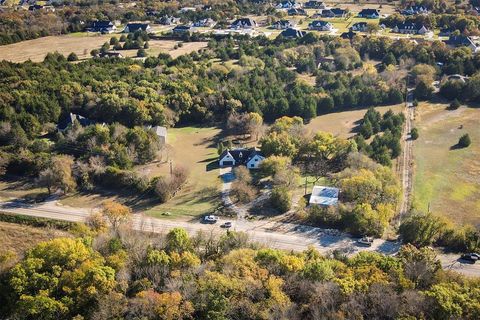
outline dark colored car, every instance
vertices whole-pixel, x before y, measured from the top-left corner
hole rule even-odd
[[[480,260],[480,254],[476,253],[466,253],[461,256],[461,259],[464,260],[475,263],[476,261]]]
[[[230,222],[228,221],[221,225],[222,228],[227,228],[227,229],[232,227],[232,222]]]

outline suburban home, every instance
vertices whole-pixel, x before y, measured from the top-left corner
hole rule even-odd
[[[283,1],[279,3],[274,7],[277,9],[288,9],[295,8],[299,6],[295,1]]]
[[[179,12],[181,13],[194,12],[198,9],[195,7],[183,7],[181,8],[180,8]]]
[[[338,188],[322,186],[314,186],[309,200],[309,204],[310,206],[314,205],[326,207],[330,206],[334,206],[338,204],[339,189]]]
[[[215,26],[216,24],[216,23],[213,19],[209,18],[205,18],[207,19],[202,19],[193,23],[193,27],[206,27],[210,28]]]
[[[358,23],[354,23],[350,28],[352,31],[365,32],[368,30],[368,24],[365,22],[356,22]]]
[[[236,149],[226,150],[220,155],[219,159],[219,163],[220,167],[227,167],[232,166],[245,165],[249,169],[258,169],[260,165],[266,158],[258,151],[254,148],[247,149],[245,148],[238,148]]]
[[[288,28],[279,34],[285,38],[295,39],[303,37],[306,33],[306,32],[296,29],[292,28]]]
[[[274,22],[271,27],[271,28],[279,30],[284,30],[290,28],[292,28],[296,26],[295,22],[290,20],[280,20],[275,22]]]
[[[91,26],[91,27],[87,29],[87,31],[92,32],[98,32],[103,34],[112,33],[115,31],[116,31],[116,26],[110,21],[94,21]]]
[[[233,29],[252,29],[258,26],[257,25],[257,24],[253,19],[249,18],[241,18],[236,20],[231,24],[230,28]]]
[[[340,35],[341,38],[344,39],[351,40],[358,34],[355,32],[353,32],[351,28],[350,28],[349,32],[345,32]]]
[[[150,130],[154,132],[157,136],[158,137],[161,144],[166,144],[167,142],[167,128],[162,126],[146,126],[144,127],[146,130]]]
[[[412,5],[414,6],[410,6],[400,12],[402,13],[400,14],[408,16],[420,14],[428,14],[429,12],[429,11],[426,7],[419,5]]]
[[[330,31],[333,29],[333,25],[329,22],[320,20],[315,20],[317,21],[314,21],[309,24],[309,28],[310,30],[325,31]]]
[[[58,131],[62,132],[69,128],[76,122],[82,126],[83,127],[95,124],[95,122],[84,117],[73,113],[69,113],[69,115],[60,119],[60,120],[57,126]]]
[[[106,58],[123,58],[123,56],[120,52],[112,51],[107,51],[105,52],[101,52],[99,53],[99,57]]]
[[[342,18],[347,16],[348,12],[349,11],[344,9],[338,8],[332,8],[330,9],[326,9],[320,10],[317,14],[313,15],[316,17],[331,18]]]
[[[172,33],[175,34],[190,34],[192,30],[192,27],[188,25],[177,25],[172,29]]]
[[[166,16],[162,16],[157,22],[162,25],[172,25],[176,24],[180,22],[180,19],[172,16],[164,15]]]
[[[125,27],[123,31],[123,33],[133,33],[137,31],[141,31],[150,32],[151,28],[149,24],[147,23],[128,23]]]
[[[473,41],[469,36],[459,35],[450,35],[449,40],[445,41],[449,46],[454,47],[466,47],[471,48],[472,52],[476,52],[478,51],[480,47],[476,44]]]
[[[446,27],[447,28],[442,28],[439,33],[439,36],[450,36],[453,32],[457,31],[456,30],[452,28]]]
[[[326,9],[327,7],[324,3],[320,1],[311,0],[306,2],[305,3],[303,7],[306,9]]]
[[[364,18],[375,19],[380,17],[380,13],[378,9],[362,9],[358,15],[358,17]]]
[[[423,25],[421,24],[417,24],[409,22],[405,23],[404,23],[396,25],[392,30],[392,32],[396,33],[407,34],[420,34],[422,35],[428,33],[430,30]]]
[[[287,14],[290,16],[307,16],[307,12],[303,9],[296,8],[292,8],[287,11]]]

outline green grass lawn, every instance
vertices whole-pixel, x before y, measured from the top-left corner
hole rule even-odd
[[[414,186],[414,205],[418,210],[427,211],[430,203],[431,211],[449,218],[456,223],[480,224],[480,109],[463,107],[455,111],[445,110],[446,104],[420,104],[419,109],[419,115],[416,122],[420,134],[419,138],[414,144],[415,171]],[[455,148],[458,138],[465,133],[469,133],[472,143],[470,147],[462,149]]]

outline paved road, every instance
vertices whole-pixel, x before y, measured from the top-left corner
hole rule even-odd
[[[324,229],[294,224],[269,221],[255,221],[239,220],[233,222],[233,230],[245,232],[251,240],[261,243],[274,248],[296,251],[302,251],[312,246],[325,254],[335,250],[341,250],[348,254],[354,254],[363,251],[375,251],[390,255],[396,253],[400,247],[399,243],[376,239],[371,247],[358,246],[355,239],[344,233],[334,230]],[[55,199],[40,204],[30,205],[15,201],[0,203],[0,210],[17,214],[76,222],[84,221],[93,210],[62,206]],[[159,233],[164,233],[175,227],[182,227],[190,233],[196,233],[200,231],[219,233],[226,232],[217,225],[210,225],[197,222],[190,222],[160,219],[149,217],[140,213],[135,215],[131,226],[136,230]],[[480,276],[480,264],[473,265],[460,263],[456,260],[458,255],[439,254],[439,258],[443,267],[457,271],[470,276]]]

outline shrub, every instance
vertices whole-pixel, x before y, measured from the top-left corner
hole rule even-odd
[[[461,148],[465,148],[471,145],[471,140],[469,134],[465,134],[460,137],[458,144]]]
[[[419,136],[418,131],[418,129],[417,128],[413,128],[410,133],[412,140],[417,140]]]
[[[454,99],[450,104],[449,109],[455,110],[459,108],[461,104],[460,103],[457,99]]]
[[[78,61],[78,56],[73,52],[69,54],[67,58],[67,61],[71,61],[70,62],[74,61]]]
[[[284,213],[291,209],[291,194],[288,189],[288,188],[280,186],[273,188],[271,193],[270,200],[272,207],[273,207],[282,213]]]
[[[146,49],[141,48],[143,49],[139,49],[137,52],[137,56],[140,57],[146,57],[147,55],[146,51],[144,50]]]

